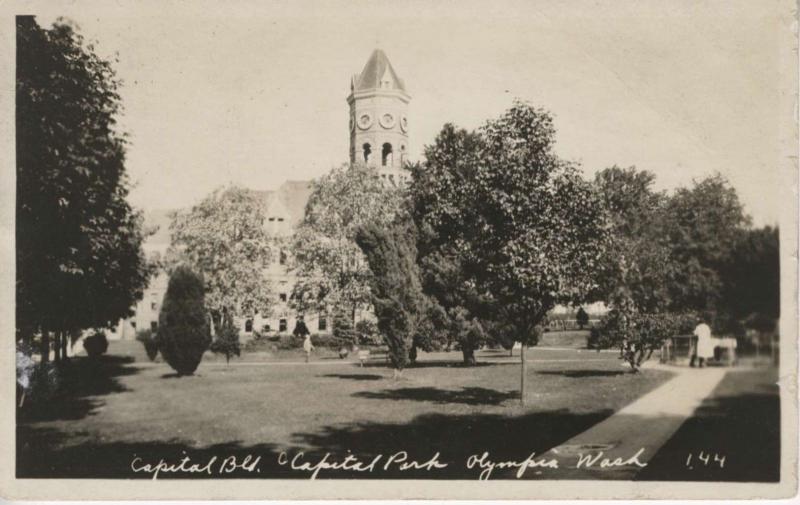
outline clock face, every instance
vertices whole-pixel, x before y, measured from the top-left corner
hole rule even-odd
[[[368,113],[363,113],[359,116],[357,124],[360,129],[365,130],[369,128],[372,124],[372,116]]]
[[[406,132],[408,127],[408,121],[406,116],[405,114],[401,116],[400,122],[400,126],[403,132]]]
[[[395,122],[395,119],[393,115],[389,113],[386,113],[381,116],[380,121],[381,126],[386,129],[390,129],[394,126]]]

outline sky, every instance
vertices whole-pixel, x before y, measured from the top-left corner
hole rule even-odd
[[[551,111],[556,121],[558,154],[580,163],[587,176],[610,165],[632,166],[656,173],[658,189],[673,189],[719,171],[731,181],[756,225],[777,223],[782,208],[778,192],[787,170],[792,170],[794,97],[787,56],[791,19],[780,19],[779,2],[589,2],[429,2],[376,0],[369,2],[231,2],[224,7],[205,2],[118,2],[58,4],[58,9],[32,11],[46,27],[60,14],[76,22],[85,38],[95,39],[98,53],[108,57],[118,53],[117,74],[123,81],[121,126],[131,136],[126,165],[134,186],[129,199],[135,206],[149,210],[192,205],[216,187],[231,183],[257,189],[276,189],[283,181],[315,178],[347,160],[349,138],[347,97],[351,74],[359,73],[374,48],[383,48],[412,97],[409,109],[409,158],[417,159],[447,121],[470,130],[503,113],[516,97]]]

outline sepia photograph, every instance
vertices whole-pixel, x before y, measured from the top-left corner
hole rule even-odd
[[[795,5],[786,1],[460,2],[78,2],[8,4],[2,11],[3,139],[4,286],[5,358],[2,497],[18,499],[249,498],[787,498],[797,494],[797,57]]]

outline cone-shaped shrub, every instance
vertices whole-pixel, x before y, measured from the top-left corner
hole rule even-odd
[[[178,266],[171,276],[159,316],[158,345],[163,358],[179,375],[192,375],[201,361],[204,352],[210,347],[211,339],[206,311],[204,305],[204,283],[202,278],[186,266]]]

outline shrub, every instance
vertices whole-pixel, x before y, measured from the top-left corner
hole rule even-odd
[[[335,312],[334,316],[332,334],[338,339],[343,342],[354,343],[356,338],[356,332],[352,323],[352,317],[343,310],[339,310]]]
[[[227,364],[230,360],[233,355],[240,356],[241,350],[239,337],[239,329],[233,323],[229,316],[218,332],[216,337],[212,342],[210,346],[210,350],[215,353],[225,355]]]
[[[190,375],[194,373],[211,341],[206,311],[204,305],[204,283],[202,277],[185,266],[180,266],[171,274],[159,317],[159,349],[165,361],[180,375]]]
[[[302,319],[298,319],[296,323],[295,327],[292,333],[294,337],[300,337],[304,338],[306,336],[310,334],[306,324]]]
[[[108,341],[104,332],[98,332],[84,339],[83,346],[90,358],[95,358],[107,352],[108,347]]]
[[[158,346],[157,335],[149,329],[144,329],[137,332],[136,336],[136,340],[142,343],[145,349],[147,357],[152,361],[156,359],[158,352]]]

